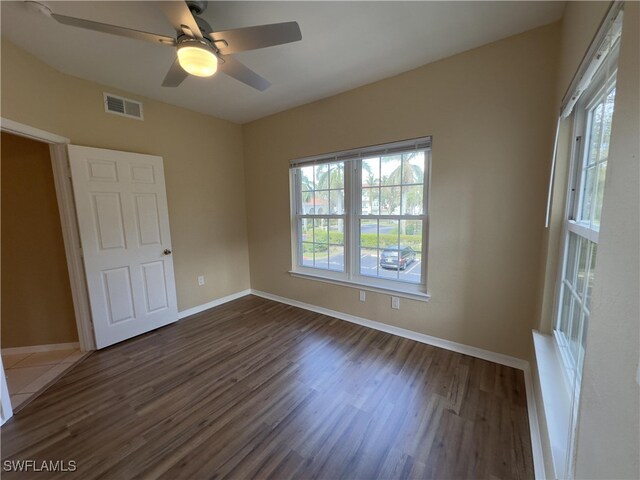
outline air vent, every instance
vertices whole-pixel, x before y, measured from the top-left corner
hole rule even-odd
[[[115,95],[107,93],[104,93],[104,100],[105,110],[107,113],[111,113],[135,119],[143,120],[143,115],[142,104],[134,100],[128,99]]]

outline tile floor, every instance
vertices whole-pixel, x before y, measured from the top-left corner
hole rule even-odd
[[[25,404],[25,402],[41,391],[82,358],[86,354],[77,349],[57,350],[42,352],[19,354],[8,354],[2,353],[2,358],[12,405],[14,411]]]

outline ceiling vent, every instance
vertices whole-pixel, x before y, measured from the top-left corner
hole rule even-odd
[[[111,113],[135,119],[143,120],[143,114],[142,103],[129,99],[108,93],[104,93],[104,100],[105,110],[107,113]]]

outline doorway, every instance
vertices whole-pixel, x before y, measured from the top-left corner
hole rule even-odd
[[[43,149],[48,148],[55,195],[50,195],[48,199],[28,200],[39,206],[45,203],[56,205],[51,199],[56,197],[63,247],[35,261],[27,254],[28,261],[17,262],[20,268],[19,275],[33,275],[28,266],[34,264],[32,270],[53,257],[60,261],[65,255],[71,299],[75,321],[78,347],[81,352],[89,352],[155,329],[178,320],[177,304],[163,163],[162,157],[71,145],[69,139],[0,117],[1,131],[44,144]],[[2,361],[0,361],[0,425],[13,415]],[[82,357],[73,350],[67,357],[64,353],[49,354],[48,359],[64,357],[60,363],[69,363],[70,358]],[[75,347],[74,342],[57,344],[56,352]],[[13,208],[21,207],[22,200],[9,200],[6,204]],[[45,277],[45,292],[56,281]],[[36,233],[27,235],[27,243],[41,236]],[[45,361],[32,356],[26,363]],[[26,353],[33,354],[36,350],[28,345]],[[37,222],[34,218],[27,218],[27,224]],[[40,250],[46,250],[51,246],[47,243]],[[24,360],[13,360],[17,366]],[[26,186],[18,192],[30,190]],[[28,281],[26,291],[32,286]],[[24,217],[24,211],[16,214]]]
[[[84,356],[80,347],[57,197],[49,145],[40,141],[2,131],[1,136],[1,224],[2,237],[1,288],[2,318],[0,344],[10,398],[13,411],[24,406]]]

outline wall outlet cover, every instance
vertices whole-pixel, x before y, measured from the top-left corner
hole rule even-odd
[[[398,297],[391,297],[391,308],[394,309],[400,309],[400,298]]]

